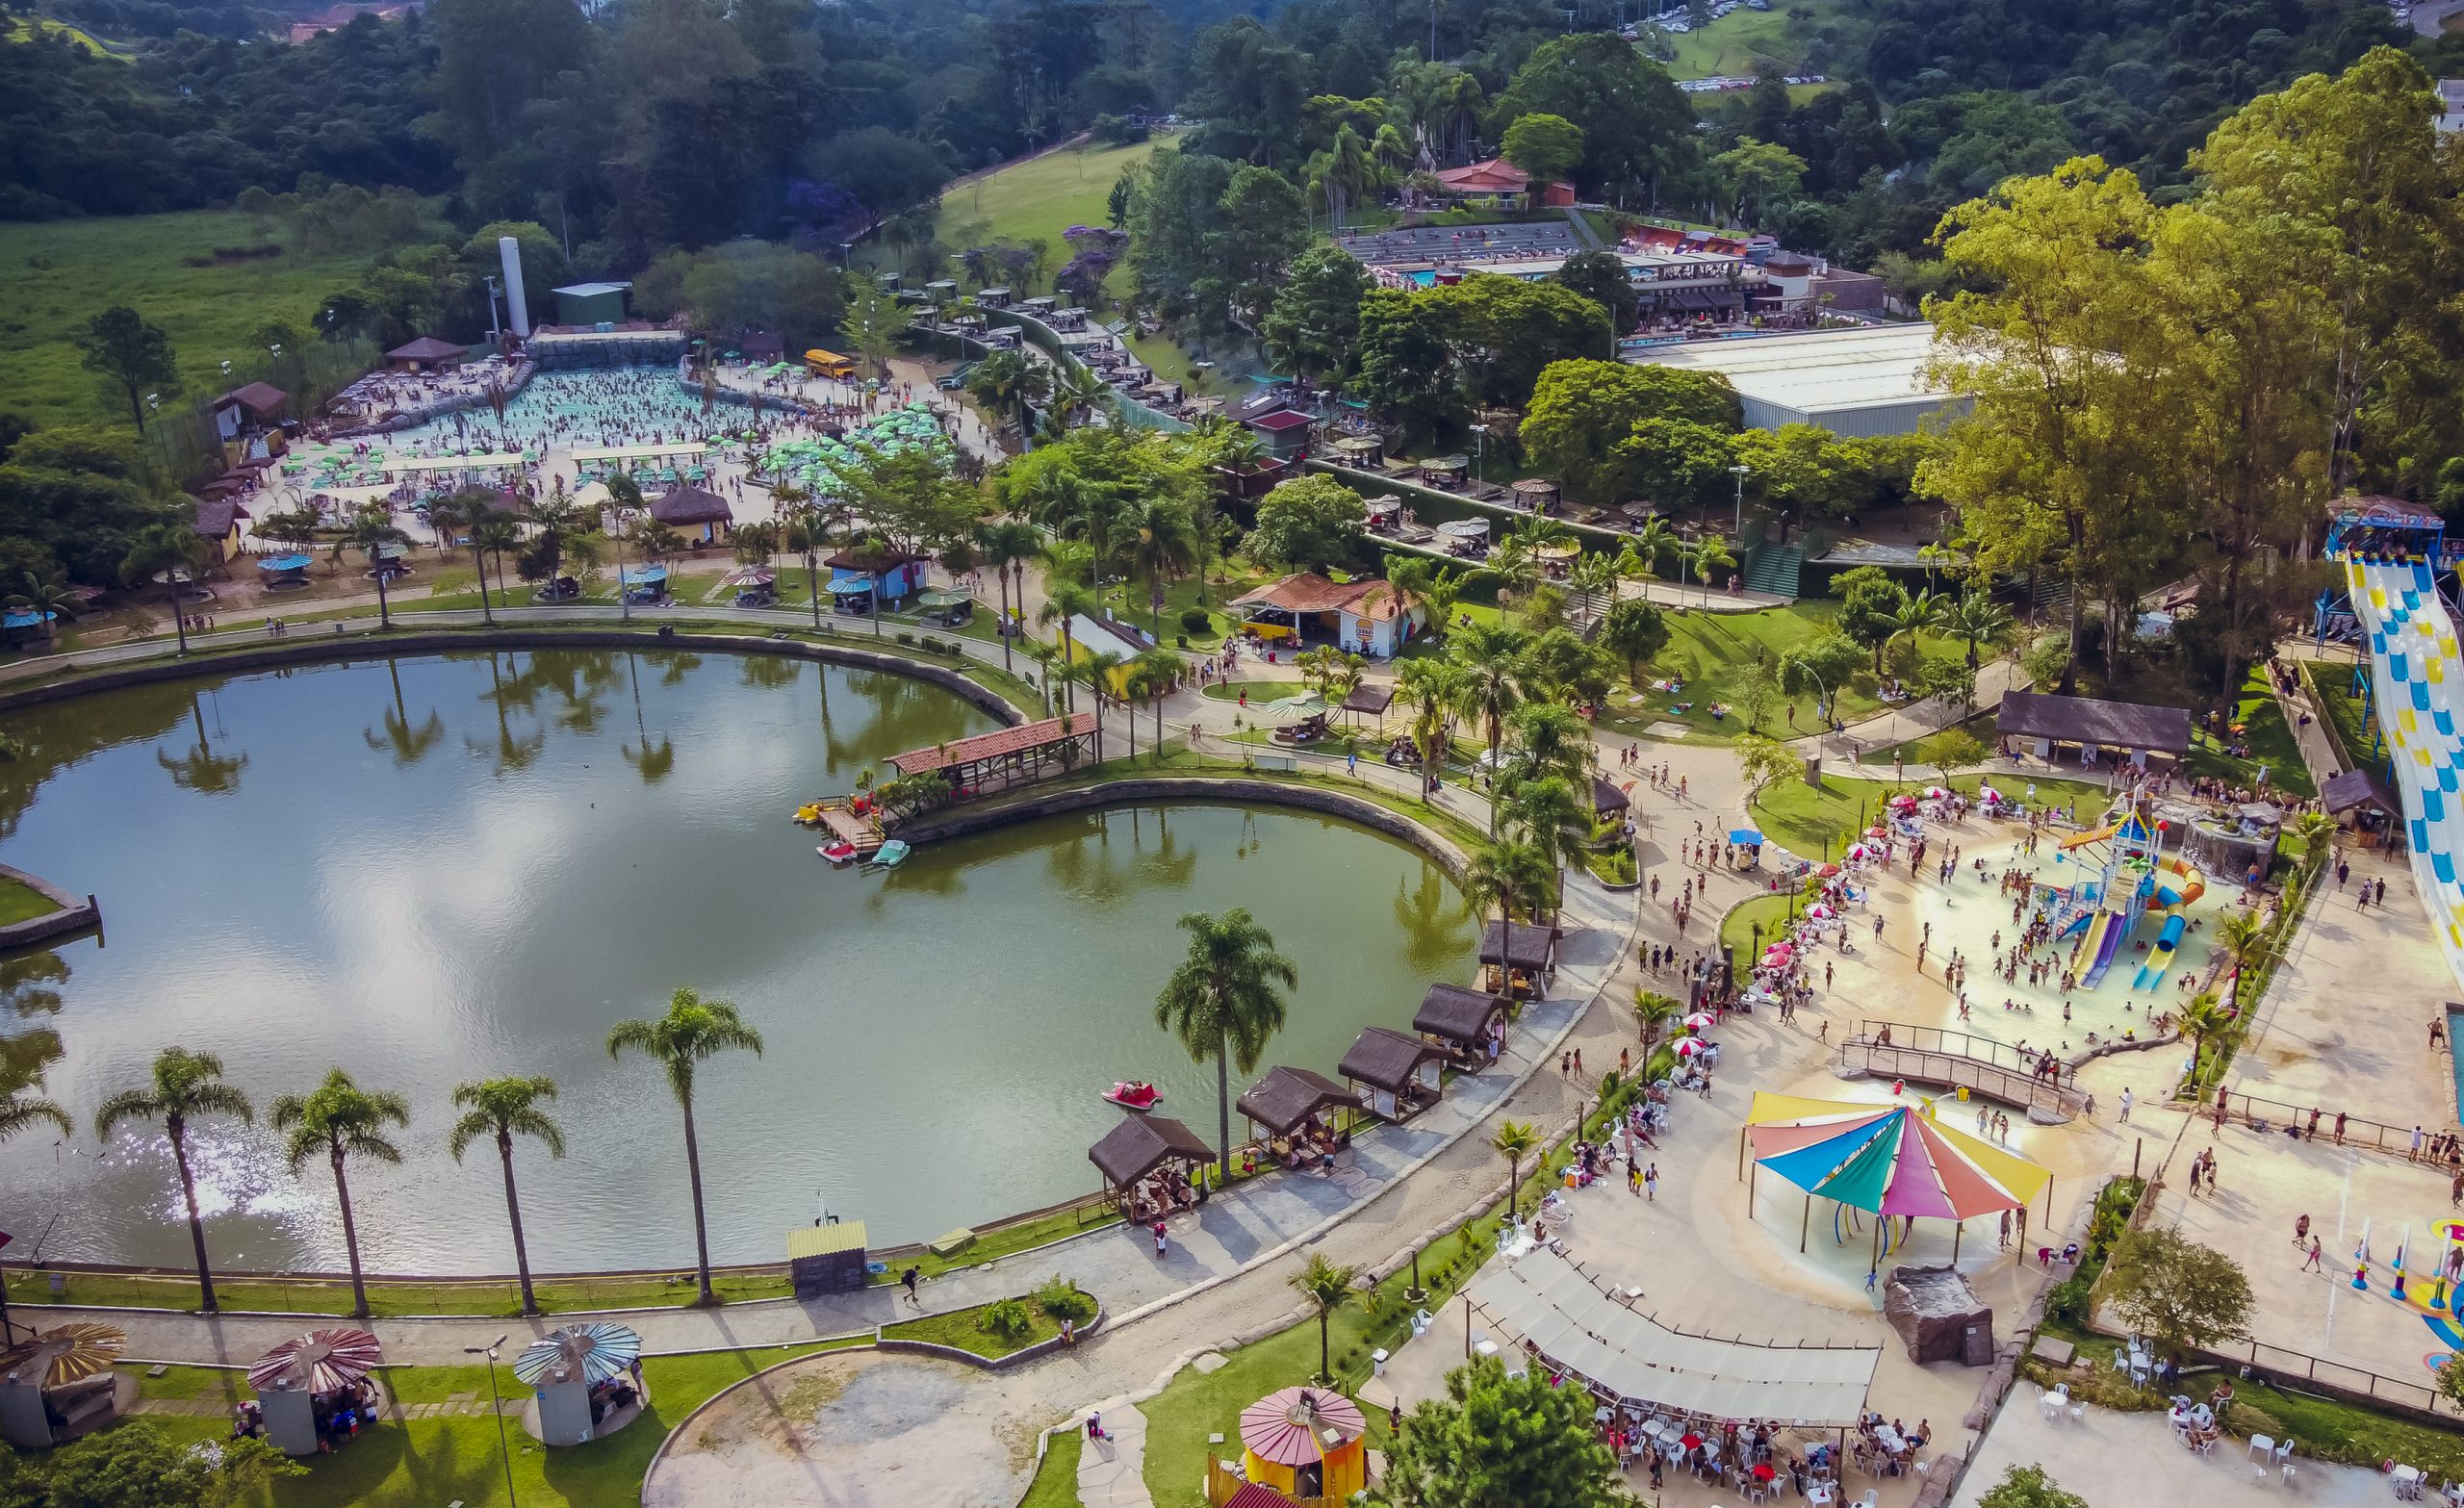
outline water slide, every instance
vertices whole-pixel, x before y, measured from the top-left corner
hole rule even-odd
[[[2166,918],[2146,962],[2139,969],[2131,987],[2135,991],[2152,988],[2159,984],[2176,956],[2187,926],[2185,908],[2204,894],[2203,873],[2177,856],[2158,861],[2159,876],[2169,874],[2182,882],[2178,888],[2158,878],[2148,909],[2161,911]]]
[[[2059,848],[2065,851],[2072,850],[2084,845],[2107,840],[2112,838],[2120,831],[2120,824],[2117,823],[2102,829],[2082,832],[2060,841]]]
[[[2458,735],[2457,708],[2464,700],[2464,670],[2453,626],[2435,594],[2431,570],[2423,562],[2383,563],[2348,559],[2351,604],[2371,651],[2374,696],[2382,728],[2393,747],[2396,778],[2408,823],[2410,863],[2434,935],[2455,977],[2464,982],[2464,884],[2459,884],[2458,853],[2464,853],[2464,801],[2457,794],[2464,768],[2464,738]]]
[[[2074,964],[2083,959],[2087,960],[2087,968],[2077,976],[2083,987],[2093,988],[2110,966],[2113,957],[2132,929],[2132,919],[2126,913],[2101,908],[2094,912],[2073,957]]]

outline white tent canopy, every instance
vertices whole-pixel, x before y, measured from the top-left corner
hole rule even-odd
[[[588,447],[575,448],[571,453],[573,460],[578,463],[592,463],[601,461],[699,455],[708,448],[706,442],[679,442],[673,443],[606,447]]]
[[[1498,1324],[1526,1340],[1553,1366],[1577,1374],[1617,1397],[1721,1419],[1776,1419],[1821,1429],[1851,1426],[1861,1418],[1880,1356],[1879,1348],[1759,1345],[1686,1334],[1666,1328],[1604,1292],[1566,1260],[1542,1248],[1473,1286],[1468,1298]]]

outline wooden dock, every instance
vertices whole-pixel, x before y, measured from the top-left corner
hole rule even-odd
[[[843,800],[822,802],[820,814],[822,827],[834,838],[852,844],[860,857],[868,856],[878,851],[885,841],[885,835],[870,815],[860,816],[854,813]]]

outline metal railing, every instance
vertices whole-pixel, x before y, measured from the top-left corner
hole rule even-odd
[[[1871,1038],[1853,1037],[1841,1044],[1835,1058],[1837,1065],[1877,1075],[1961,1089],[2019,1108],[2067,1119],[2087,1113],[2089,1096],[2074,1088],[2064,1087],[2025,1070],[2004,1067],[1956,1052],[1882,1043]]]

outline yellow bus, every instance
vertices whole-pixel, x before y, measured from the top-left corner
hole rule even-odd
[[[808,373],[813,376],[844,381],[854,378],[856,368],[853,359],[824,349],[814,348],[805,352],[804,361]]]

